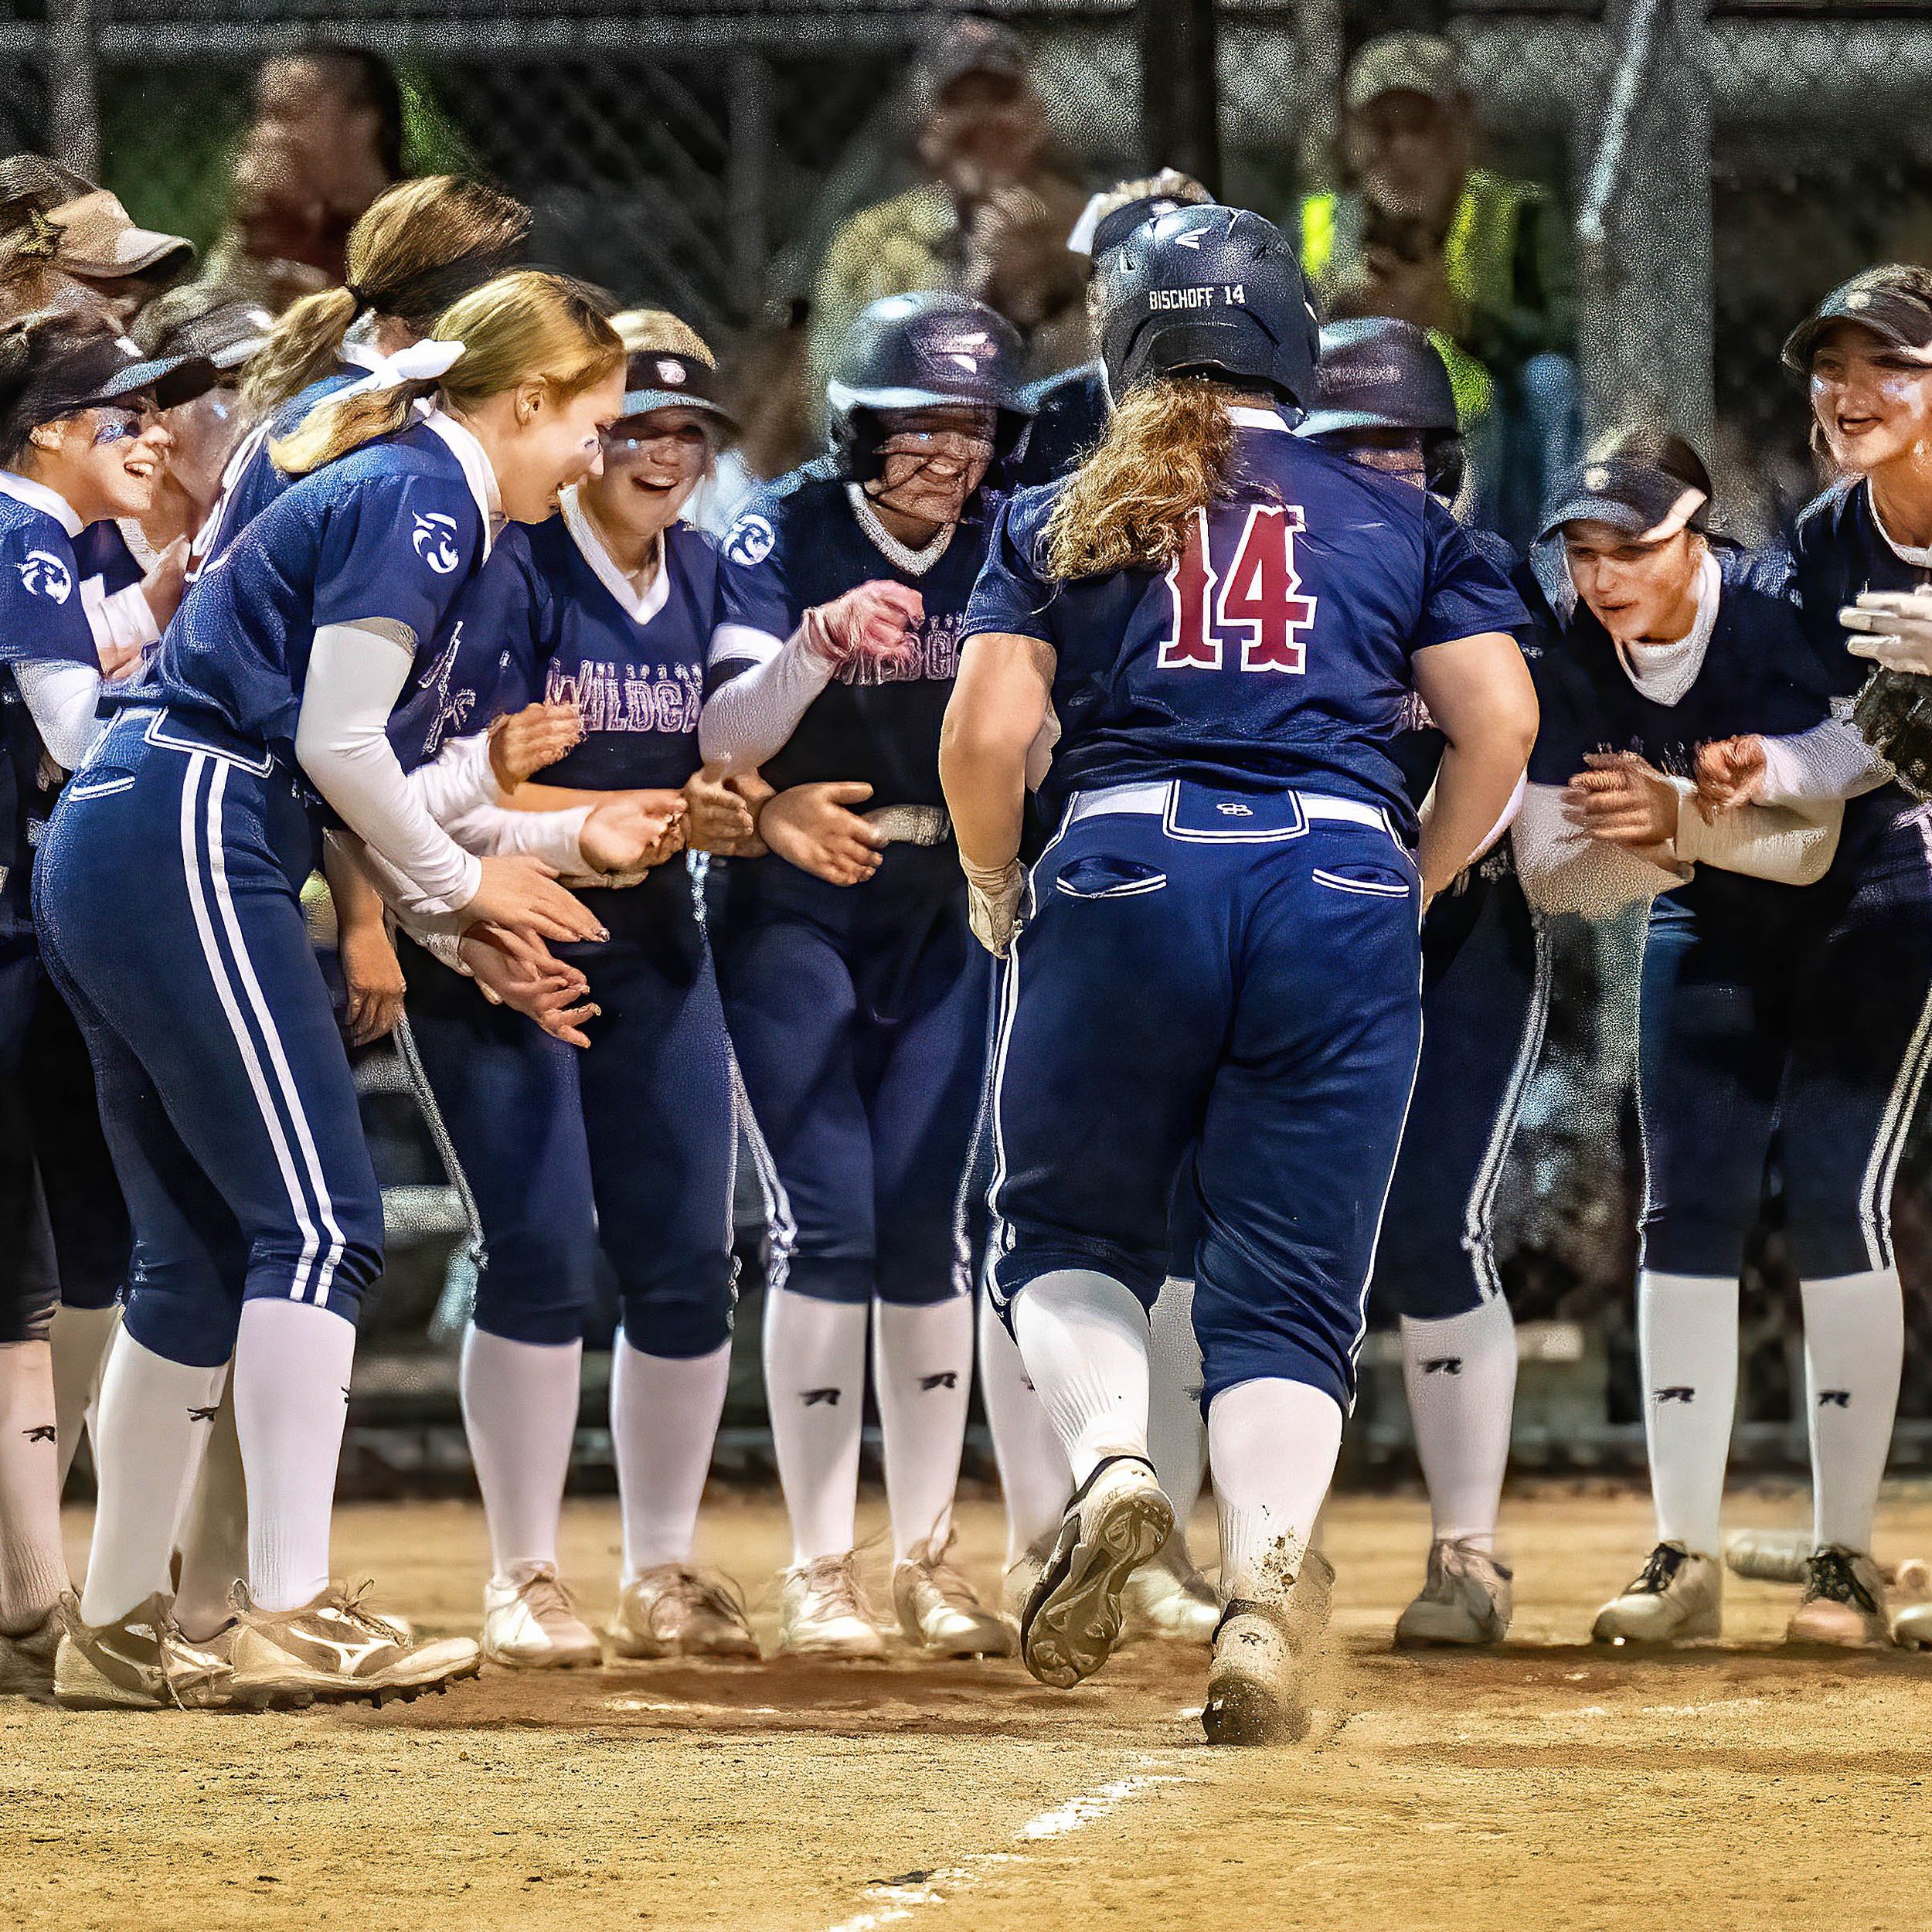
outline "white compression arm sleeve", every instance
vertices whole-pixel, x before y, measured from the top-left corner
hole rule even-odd
[[[832,667],[808,645],[804,627],[765,661],[730,679],[706,700],[699,720],[699,747],[705,763],[721,765],[727,775],[754,770],[784,747],[810,704],[825,690],[832,678]]]
[[[412,791],[386,735],[386,725],[411,668],[411,653],[380,623],[324,625],[315,635],[296,733],[297,759],[322,795],[372,852],[396,868],[412,897],[413,907],[433,914],[458,910],[473,898],[481,883],[479,862],[444,832]]]
[[[159,639],[160,628],[141,583],[134,583],[117,592],[87,601],[87,615],[97,642],[121,650],[141,649]]]
[[[1600,920],[1631,904],[1648,900],[1687,880],[1689,869],[1668,869],[1614,844],[1593,838],[1563,816],[1561,787],[1529,784],[1511,833],[1516,866],[1526,895],[1532,904],[1547,913],[1573,913]]]
[[[400,928],[446,966],[468,977],[469,970],[461,960],[459,946],[464,921],[455,913],[429,914],[419,910],[406,879],[372,850],[364,845],[354,860],[372,883]],[[340,834],[332,831],[325,834],[325,841],[332,847],[341,849]]]
[[[430,814],[466,851],[481,855],[516,853],[538,857],[561,873],[588,875],[578,839],[590,809],[587,807],[550,811],[526,811],[505,807],[490,762],[488,734],[478,733],[449,741],[434,760],[408,774],[409,786]]]
[[[1876,753],[1851,723],[1834,717],[1797,735],[1764,738],[1767,768],[1759,801],[1765,805],[1801,805],[1818,801],[1856,798],[1890,781],[1893,767]]]
[[[1680,798],[1675,847],[1679,859],[1788,884],[1808,884],[1823,876],[1835,853],[1843,816],[1843,801],[1837,798],[1815,801],[1801,808],[1748,804],[1718,815],[1714,822],[1707,822],[1695,804],[1696,787],[1689,780],[1672,780]]]
[[[70,773],[77,769],[105,726],[95,713],[104,679],[97,667],[68,662],[42,659],[22,662],[14,666],[15,682],[48,754],[56,765]]]

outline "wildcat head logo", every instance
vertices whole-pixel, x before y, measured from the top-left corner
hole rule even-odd
[[[741,516],[729,532],[723,547],[728,560],[743,567],[753,567],[763,561],[775,546],[775,531],[766,517],[753,513]]]
[[[31,594],[43,597],[58,604],[65,604],[73,590],[73,579],[70,569],[61,558],[44,549],[29,550],[25,559],[16,565],[24,589]]]
[[[457,526],[454,518],[442,513],[417,513],[413,539],[415,551],[436,574],[446,575],[455,573],[462,561],[456,539]]]

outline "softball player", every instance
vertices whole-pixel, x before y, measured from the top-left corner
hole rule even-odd
[[[1101,349],[1116,408],[1104,442],[1065,484],[1022,493],[1005,508],[965,627],[970,641],[946,723],[941,766],[981,935],[1008,961],[995,1067],[997,1284],[1029,1372],[1061,1434],[1078,1484],[1047,1569],[1025,1606],[1021,1654],[1041,1681],[1069,1685],[1099,1668],[1118,1635],[1125,1579],[1165,1540],[1173,1515],[1147,1457],[1148,1305],[1164,1273],[1168,1189],[1191,1141],[1203,1218],[1195,1304],[1228,1601],[1216,1638],[1203,1724],[1221,1742],[1298,1734],[1307,1722],[1298,1682],[1325,1610],[1328,1566],[1307,1547],[1338,1451],[1379,1219],[1416,1068],[1422,898],[1451,880],[1504,811],[1533,735],[1534,702],[1515,641],[1522,604],[1434,500],[1292,437],[1289,417],[1315,398],[1316,328],[1298,265],[1277,229],[1249,212],[1196,207],[1161,217],[1110,258],[1101,294]],[[1389,751],[1413,679],[1447,742],[1417,865],[1406,848],[1418,824]],[[1061,732],[1041,794],[1060,827],[1029,882],[1015,859],[1026,758],[1050,704]]]
[[[159,413],[206,386],[213,375],[205,362],[146,360],[111,325],[75,315],[46,315],[12,322],[0,335],[0,660],[5,668],[5,754],[0,762],[5,850],[0,855],[0,1689],[44,1688],[60,1631],[56,1607],[67,1585],[58,1522],[61,1466],[49,1328],[53,1277],[39,1248],[43,1189],[57,1241],[61,1286],[78,1301],[110,1307],[127,1270],[127,1230],[111,1182],[89,1203],[72,1192],[100,1166],[91,1082],[70,1076],[62,1045],[73,1024],[44,977],[28,903],[31,852],[53,802],[46,767],[74,768],[90,745],[103,674],[74,543],[87,528],[151,509],[171,444]]]
[[[1741,798],[1794,808],[1848,797],[1829,913],[1812,940],[1815,1097],[1784,1114],[1788,1245],[1804,1284],[1815,1545],[1796,1632],[1815,1639],[1862,1645],[1885,1641],[1888,1607],[1870,1556],[1875,1505],[1893,1428],[1903,1349],[1903,1298],[1891,1238],[1891,1191],[1932,1055],[1932,808],[1914,802],[1836,719],[1794,737],[1756,733],[1700,755],[1699,782],[1716,805]],[[1906,672],[1923,667],[1924,587],[1932,578],[1932,493],[1923,478],[1923,447],[1932,411],[1932,274],[1916,266],[1873,268],[1832,292],[1785,345],[1786,364],[1809,379],[1815,431],[1842,478],[1806,509],[1794,533],[1797,583],[1807,631],[1836,708],[1859,693],[1859,716],[1883,716],[1898,686],[1893,669],[1881,669],[1861,694],[1870,658]],[[1892,1621],[1896,1641],[1932,1640],[1932,1613],[1911,1605]]]
[[[49,962],[88,1036],[110,1136],[135,1225],[137,1274],[98,1405],[99,1502],[84,1597],[65,1603],[56,1693],[70,1703],[276,1702],[412,1692],[474,1672],[474,1645],[417,1643],[328,1580],[328,1525],[359,1295],[381,1266],[381,1212],[347,1063],[297,898],[315,862],[321,797],[404,882],[417,908],[527,940],[589,938],[602,930],[543,869],[520,858],[472,859],[413,799],[383,732],[420,642],[435,638],[453,601],[486,556],[495,516],[535,522],[598,459],[597,434],[620,410],[621,346],[583,293],[552,277],[505,276],[454,306],[444,319],[444,376],[325,405],[277,452],[297,484],[252,522],[199,583],[55,815],[36,868],[36,915]],[[226,1660],[187,1647],[168,1618],[168,1564],[177,1513],[233,1353],[236,1423],[250,1488],[250,1570]]]
[[[1541,1046],[1549,990],[1542,940],[1523,897],[1499,824],[1493,849],[1434,901],[1423,923],[1423,1035],[1408,1134],[1394,1173],[1377,1253],[1373,1289],[1396,1308],[1411,1419],[1433,1518],[1425,1586],[1396,1622],[1397,1645],[1494,1643],[1505,1635],[1512,1613],[1512,1572],[1495,1557],[1495,1528],[1508,1457],[1516,1366],[1515,1329],[1497,1266],[1492,1216],[1498,1190]],[[1463,448],[1448,372],[1427,335],[1406,322],[1375,318],[1334,324],[1322,330],[1319,407],[1301,426],[1301,434],[1453,504],[1463,487]],[[1410,796],[1420,806],[1436,778],[1443,738],[1423,714],[1396,747]],[[1507,543],[1475,529],[1471,541],[1539,608]]]
[[[1838,845],[1843,803],[1738,805],[1712,819],[1696,808],[1694,772],[1704,747],[1744,737],[1798,738],[1827,724],[1832,693],[1791,600],[1789,559],[1741,553],[1708,535],[1709,477],[1679,440],[1647,432],[1623,438],[1566,481],[1549,534],[1562,537],[1578,603],[1562,646],[1539,665],[1544,719],[1517,843],[1531,897],[1562,910],[1628,896],[1651,901],[1641,985],[1638,1089],[1646,1179],[1637,1312],[1658,1541],[1638,1577],[1596,1620],[1599,1642],[1676,1643],[1717,1636],[1722,1623],[1719,1520],[1737,1379],[1738,1280],[1746,1240],[1759,1212],[1774,1128],[1781,1135],[1787,1247],[1804,1284],[1807,1352],[1817,1383],[1862,1411],[1884,1364],[1862,1362],[1870,1285],[1854,1272],[1865,1253],[1862,1176],[1883,1093],[1862,1124],[1845,1104],[1847,995],[1842,922],[1858,862]],[[1833,1533],[1812,1563],[1811,1586],[1788,1632],[1792,1641],[1885,1641],[1877,1607],[1856,1600],[1876,1579],[1869,1555],[1878,1468],[1866,1479],[1835,1433],[1814,1433],[1815,1480]]]
[[[580,1057],[436,968],[413,972],[409,1038],[479,1217],[483,1260],[461,1369],[464,1416],[492,1533],[494,1572],[485,1596],[485,1656],[514,1667],[597,1663],[603,1653],[557,1573],[556,1532],[578,1408],[583,1330],[599,1240],[617,1277],[624,1311],[612,1366],[611,1424],[624,1524],[624,1574],[610,1645],[617,1658],[685,1655],[757,1658],[742,1604],[728,1583],[692,1566],[694,1529],[728,1379],[733,1285],[732,1198],[736,1136],[734,1075],[710,956],[684,849],[734,849],[751,833],[751,811],[697,785],[699,707],[719,604],[716,543],[678,519],[731,424],[713,394],[710,352],[673,318],[619,318],[631,349],[621,418],[604,436],[603,474],[563,494],[562,514],[531,535],[529,569],[493,612],[465,615],[461,647],[515,665],[498,707],[539,695],[569,707],[581,733],[543,781],[511,794],[527,811],[546,806],[584,821],[584,853],[566,872],[631,875],[585,895],[612,937],[568,954],[585,971],[600,1017]],[[651,852],[611,853],[585,808],[628,798],[649,808],[657,835]],[[435,682],[438,719],[467,681],[455,666]]]
[[[988,474],[1016,446],[1026,421],[1015,383],[1020,345],[1002,318],[963,298],[889,297],[862,313],[828,394],[834,452],[788,477],[742,516],[726,539],[725,607],[700,732],[704,754],[729,772],[762,771],[781,793],[760,817],[784,818],[788,789],[838,782],[865,859],[840,887],[774,856],[730,864],[718,958],[731,1035],[777,1194],[764,1353],[777,1461],[793,1525],[795,1563],[785,1575],[781,1648],[852,1658],[879,1656],[884,1648],[855,1576],[854,1519],[867,1327],[875,1303],[875,1371],[895,1553],[893,1599],[903,1632],[930,1655],[1005,1654],[1012,1634],[946,1558],[974,1352],[970,1272],[960,1264],[955,1214],[982,1081],[988,983],[985,961],[971,944],[936,767],[940,723],[956,667],[962,617],[985,549]],[[874,641],[845,648],[809,611],[859,599],[882,614]]]

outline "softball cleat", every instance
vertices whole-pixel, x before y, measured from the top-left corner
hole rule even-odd
[[[486,1587],[481,1641],[482,1659],[495,1665],[519,1670],[563,1669],[598,1665],[602,1661],[602,1648],[596,1634],[578,1614],[573,1600],[552,1564],[522,1565],[505,1580],[492,1580]]]
[[[1266,1603],[1238,1599],[1230,1600],[1216,1631],[1202,1725],[1209,1743],[1219,1746],[1297,1743],[1306,1736],[1312,1718],[1307,1692],[1329,1616],[1335,1572],[1320,1552],[1310,1552],[1285,1601]]]
[[[1128,1641],[1149,1640],[1201,1647],[1211,1645],[1224,1607],[1217,1589],[1192,1563],[1179,1536],[1172,1537],[1156,1560],[1138,1570],[1129,1578],[1124,1595],[1125,1637]]]
[[[971,1583],[947,1558],[953,1539],[951,1532],[936,1549],[927,1541],[916,1545],[894,1567],[892,1587],[894,1607],[905,1638],[930,1657],[947,1658],[1012,1655],[1016,1646],[1014,1632],[1005,1619],[983,1603]]]
[[[1893,1643],[1884,1580],[1872,1556],[1833,1545],[1818,1549],[1808,1560],[1804,1600],[1787,1626],[1786,1642],[1854,1648],[1883,1648]]]
[[[39,1623],[23,1631],[11,1634],[0,1634],[0,1694],[43,1697],[52,1689],[56,1656],[63,1628],[58,1607],[49,1611]]]
[[[1721,1633],[1723,1570],[1715,1558],[1689,1552],[1682,1543],[1665,1542],[1656,1546],[1637,1579],[1599,1613],[1592,1631],[1593,1641],[1611,1645],[1668,1645],[1716,1638]]]
[[[1791,1530],[1747,1530],[1734,1532],[1725,1539],[1724,1559],[1728,1569],[1740,1577],[1773,1583],[1801,1584],[1808,1580],[1808,1564],[1816,1547],[1809,1532]]]
[[[77,1598],[66,1595],[58,1606],[61,1630],[53,1662],[53,1685],[56,1700],[65,1708],[80,1709],[215,1709],[230,1703],[230,1668],[219,1656],[190,1645],[172,1621],[168,1600],[158,1593],[114,1622],[94,1628],[83,1623]]]
[[[364,1605],[367,1582],[349,1590],[332,1583],[308,1604],[287,1612],[268,1612],[255,1607],[244,1586],[237,1585],[233,1598],[238,1622],[230,1644],[232,1702],[251,1709],[300,1708],[315,1702],[411,1701],[426,1692],[444,1692],[452,1682],[476,1676],[482,1663],[479,1645],[471,1639],[427,1640],[406,1638],[396,1625]]]
[[[1137,1455],[1104,1458],[1071,1499],[1046,1568],[1027,1597],[1021,1621],[1021,1655],[1035,1679],[1056,1688],[1069,1689],[1099,1671],[1121,1638],[1126,1586],[1133,1573],[1158,1553],[1173,1530],[1174,1512],[1149,1462]]]
[[[1423,1589],[1400,1615],[1393,1638],[1396,1648],[1488,1645],[1501,1642],[1507,1633],[1513,1610],[1512,1572],[1472,1542],[1440,1539],[1431,1545]]]
[[[821,1557],[784,1571],[779,1646],[781,1654],[861,1661],[883,1660],[886,1647],[858,1581],[855,1553],[848,1551],[842,1555]]]
[[[676,1563],[648,1569],[624,1586],[608,1631],[613,1661],[684,1657],[756,1662],[761,1657],[742,1595],[729,1580]]]

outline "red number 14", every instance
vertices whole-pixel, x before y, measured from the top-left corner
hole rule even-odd
[[[1315,621],[1318,598],[1298,595],[1301,581],[1294,563],[1294,534],[1306,527],[1301,509],[1293,505],[1251,506],[1225,577],[1215,570],[1207,512],[1197,509],[1187,546],[1165,576],[1175,614],[1172,633],[1160,645],[1158,668],[1219,669],[1223,662],[1223,631],[1241,634],[1241,669],[1300,675],[1305,670],[1304,635]]]

